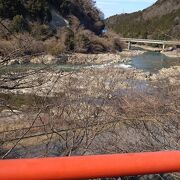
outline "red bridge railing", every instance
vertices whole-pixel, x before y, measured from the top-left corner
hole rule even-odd
[[[139,153],[123,154],[90,156],[74,157],[51,158],[37,159],[31,159],[9,160],[0,160],[0,179],[4,180],[8,180],[13,179],[13,180],[30,179],[64,179],[86,179],[90,178],[111,177],[128,176],[135,175],[152,174],[161,173],[180,172],[180,151],[173,151],[169,152],[161,152]]]

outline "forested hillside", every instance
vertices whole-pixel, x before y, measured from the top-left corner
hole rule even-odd
[[[48,52],[54,54],[58,54],[64,51],[92,52],[103,51],[110,51],[114,49],[122,49],[116,37],[109,45],[109,40],[108,36],[102,37],[102,32],[105,26],[104,21],[103,13],[97,8],[94,1],[90,0],[15,0],[0,0],[0,17],[1,21],[0,30],[0,39],[8,41],[12,40],[12,35],[22,35],[27,34],[25,35],[33,39],[33,40],[46,42],[41,47],[45,48]],[[4,50],[0,50],[1,55]],[[2,46],[4,47],[4,43]]]
[[[125,37],[143,38],[162,39],[179,39],[180,37],[180,1],[178,0],[158,0],[157,2],[150,7],[142,11],[137,12],[129,14],[125,14],[117,15],[111,17],[106,20],[107,27],[111,29]]]
[[[104,27],[104,24],[102,20],[101,12],[96,8],[94,3],[90,0],[84,0],[86,1],[78,0],[75,1],[71,0],[16,0],[18,1],[10,0],[0,0],[0,17],[3,18],[8,18],[12,20],[16,18],[18,17],[16,16],[21,16],[23,20],[34,21],[36,21],[42,24],[42,23],[46,23],[50,22],[52,18],[51,13],[51,9],[54,8],[64,17],[69,19],[70,17],[67,16],[73,16],[77,17],[82,25],[98,34],[99,34]]]

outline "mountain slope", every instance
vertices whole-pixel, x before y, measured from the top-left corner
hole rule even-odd
[[[100,52],[117,50],[121,50],[121,45],[115,34],[113,39],[113,37],[103,36],[102,32],[105,26],[103,14],[96,6],[94,0],[15,0],[0,0],[0,39],[11,41],[13,39],[12,34],[16,34],[20,35],[25,34],[31,38],[35,38],[35,40],[41,41],[41,47],[46,47],[43,49],[48,49],[48,53],[58,54],[62,52],[72,51],[81,52]],[[4,54],[1,49],[0,47],[0,54]]]
[[[158,0],[157,2],[150,7],[142,11],[134,12],[136,13],[126,14],[116,15],[111,17],[106,20],[106,24],[108,28],[112,29],[116,32],[120,34],[125,37],[143,38],[162,39],[180,39],[180,1],[178,0]]]
[[[41,23],[47,23],[51,21],[52,17],[51,10],[52,8],[56,9],[59,13],[61,15],[64,17],[69,18],[72,16],[74,16],[78,19],[80,24],[84,26],[85,28],[89,29],[99,35],[104,27],[104,24],[101,18],[101,13],[95,6],[91,0],[83,0],[85,1],[79,0],[15,0],[17,1],[11,0],[0,0],[0,17],[3,18],[13,19],[16,15],[21,15],[25,19],[29,21],[35,21]]]

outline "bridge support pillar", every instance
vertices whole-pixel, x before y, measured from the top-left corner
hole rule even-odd
[[[162,51],[166,50],[165,49],[165,44],[163,44],[163,48]]]
[[[128,42],[128,50],[132,49],[131,48],[131,42]]]

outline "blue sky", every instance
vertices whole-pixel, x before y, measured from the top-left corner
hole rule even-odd
[[[96,4],[99,9],[105,14],[105,17],[108,17],[112,15],[124,13],[128,13],[137,11],[146,8],[156,2],[156,0],[96,0]]]

